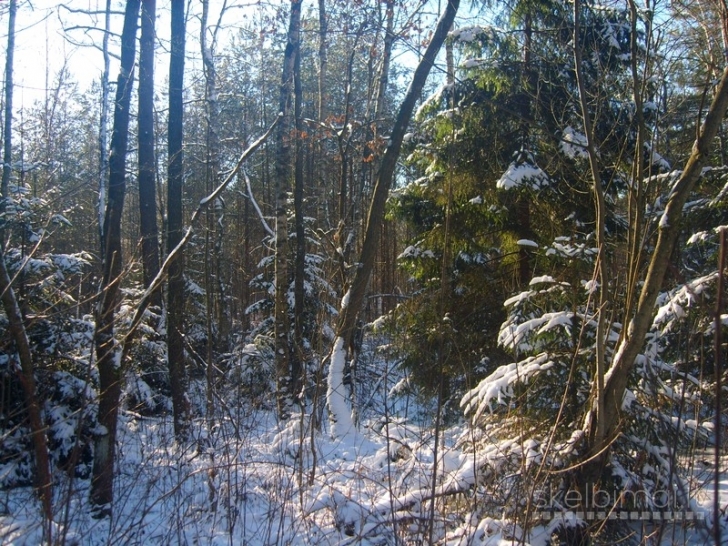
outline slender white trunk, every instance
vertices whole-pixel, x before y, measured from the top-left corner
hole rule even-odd
[[[337,337],[331,353],[327,385],[327,403],[330,414],[331,436],[338,439],[344,438],[356,430],[354,424],[348,404],[347,388],[344,384],[344,371],[347,353],[344,337]]]

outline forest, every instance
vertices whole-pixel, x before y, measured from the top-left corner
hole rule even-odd
[[[199,544],[222,545],[691,545],[728,543],[727,395],[725,274],[728,270],[728,1],[718,0],[68,0],[62,4],[9,0],[0,3],[2,177],[0,194],[0,543],[11,545]]]

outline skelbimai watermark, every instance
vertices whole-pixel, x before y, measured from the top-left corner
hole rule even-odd
[[[655,490],[649,493],[642,489],[632,490],[628,489],[611,491],[598,488],[582,492],[576,489],[562,490],[553,493],[549,491],[541,491],[534,504],[536,518],[545,521],[564,518],[575,518],[585,521],[619,520],[630,521],[673,522],[687,522],[703,520],[707,517],[704,512],[692,510],[692,503],[676,490]]]

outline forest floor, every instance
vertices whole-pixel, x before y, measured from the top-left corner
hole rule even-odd
[[[409,395],[392,395],[399,380],[392,363],[370,368],[371,377],[363,378],[373,392],[360,393],[363,411],[361,431],[337,442],[311,427],[310,419],[295,415],[283,428],[270,410],[239,404],[230,407],[220,403],[213,427],[203,419],[193,422],[191,441],[182,447],[174,441],[171,418],[146,417],[127,411],[122,413],[118,441],[118,470],[112,519],[94,520],[88,510],[88,480],[71,480],[65,475],[57,476],[54,494],[55,515],[51,530],[54,544],[100,545],[109,544],[170,545],[395,545],[436,543],[451,546],[525,544],[547,546],[553,525],[537,526],[519,542],[508,538],[507,524],[496,519],[477,519],[466,491],[476,465],[475,457],[461,449],[459,441],[470,432],[466,425],[451,425],[442,430],[437,448],[439,483],[433,490],[434,432],[426,422],[427,412]],[[705,449],[691,458],[695,479],[689,494],[699,521],[661,527],[661,534],[651,523],[635,524],[629,544],[713,544],[708,525],[712,512],[713,452]],[[29,487],[0,492],[0,544],[33,545],[43,543],[42,513]],[[728,473],[722,472],[720,505],[725,512],[728,502]],[[728,527],[723,527],[724,542],[728,543]],[[728,459],[723,455],[724,470],[728,470]],[[446,500],[449,509],[440,510]]]

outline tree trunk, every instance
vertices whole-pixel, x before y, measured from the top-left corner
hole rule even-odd
[[[96,323],[94,339],[99,375],[99,387],[98,430],[95,438],[93,471],[90,495],[96,517],[110,516],[113,497],[114,460],[116,432],[122,376],[114,334],[114,323],[115,313],[120,301],[120,286],[122,270],[121,223],[125,193],[125,163],[128,143],[129,111],[133,81],[137,21],[139,10],[140,0],[127,0],[121,46],[121,65],[117,85],[109,166],[108,200],[105,213],[103,236],[103,273],[95,315]]]
[[[294,112],[296,132],[296,139],[294,169],[294,209],[296,240],[294,286],[294,352],[291,359],[291,389],[294,397],[299,395],[304,379],[303,375],[306,358],[306,353],[304,336],[305,304],[305,293],[304,289],[305,277],[306,241],[303,204],[304,194],[303,148],[306,142],[302,139],[303,131],[302,106],[302,85],[300,71],[300,47],[296,49],[294,68]]]
[[[459,0],[449,0],[430,42],[416,69],[409,87],[398,112],[390,138],[389,144],[385,152],[379,169],[367,220],[365,236],[357,269],[351,286],[342,302],[340,317],[337,325],[336,340],[330,358],[330,362],[327,401],[332,422],[332,434],[336,436],[345,433],[350,428],[351,416],[346,414],[345,407],[339,399],[344,391],[342,367],[346,361],[338,351],[346,351],[351,345],[358,316],[362,306],[373,267],[383,220],[386,202],[392,182],[404,135],[431,68],[453,22],[459,6]]]
[[[183,238],[182,197],[183,173],[183,108],[185,35],[185,0],[171,0],[171,47],[169,77],[168,160],[168,179],[167,202],[168,211],[167,238],[167,250],[170,254]],[[186,375],[184,355],[184,293],[185,289],[184,272],[184,253],[180,252],[170,265],[168,281],[167,304],[167,324],[168,364],[173,411],[175,437],[181,442],[186,440],[189,417],[189,406],[186,396]]]
[[[101,244],[101,253],[104,253],[104,223],[107,201],[107,179],[109,166],[108,147],[109,88],[110,68],[110,57],[108,48],[110,29],[111,7],[111,0],[107,0],[105,10],[104,34],[102,41],[102,50],[104,66],[101,78],[101,100],[99,126],[99,137],[98,141],[99,151],[99,189],[98,212],[99,239]]]
[[[279,110],[283,115],[283,119],[278,128],[277,139],[275,206],[276,221],[275,254],[275,297],[274,326],[277,393],[277,410],[281,419],[285,419],[290,415],[292,404],[288,312],[287,294],[289,285],[288,276],[288,256],[289,242],[287,221],[288,203],[288,193],[291,182],[291,141],[294,137],[292,97],[296,59],[299,48],[300,32],[301,0],[292,0],[287,39],[284,55],[280,94]]]
[[[318,85],[318,120],[323,123],[325,121],[327,100],[326,87],[326,79],[328,62],[327,53],[328,20],[326,11],[325,0],[318,0],[319,36],[319,47],[318,52],[319,62]]]
[[[13,79],[15,39],[15,25],[17,9],[17,0],[10,0],[8,8],[8,32],[6,56],[5,71],[5,81],[4,130],[2,178],[0,185],[0,212],[4,210],[5,206],[5,200],[9,194],[9,183],[11,174],[12,154],[12,148],[13,92],[14,90]],[[2,244],[2,238],[0,238],[0,244]]]
[[[222,276],[222,256],[224,237],[223,227],[224,205],[222,200],[217,200],[206,212],[207,227],[205,241],[205,276],[207,345],[206,368],[207,394],[207,414],[210,423],[214,408],[214,394],[215,374],[214,351],[227,352],[230,328],[229,319],[225,303],[225,294]],[[219,113],[217,82],[217,74],[215,65],[213,47],[216,30],[213,34],[212,44],[208,43],[208,29],[209,1],[203,0],[200,41],[205,80],[206,134],[205,178],[208,194],[215,187],[220,169]],[[213,327],[213,317],[216,317],[217,333]]]
[[[377,92],[374,115],[375,119],[374,127],[375,131],[374,138],[381,136],[384,117],[385,105],[389,80],[392,51],[395,39],[394,28],[394,0],[386,0],[386,24],[383,50],[379,75],[377,86]]]
[[[41,415],[41,408],[37,397],[32,354],[23,319],[7,270],[2,249],[0,247],[0,294],[4,310],[8,319],[8,329],[15,343],[21,368],[16,370],[24,393],[28,414],[36,465],[36,487],[43,511],[43,515],[49,524],[52,520],[52,486],[49,457],[45,429]],[[50,532],[50,527],[48,527],[47,536]]]
[[[36,466],[36,488],[47,524],[45,528],[45,539],[51,543],[50,526],[52,519],[52,485],[49,456],[46,436],[36,391],[33,360],[22,314],[6,267],[4,255],[4,237],[0,236],[0,297],[8,322],[8,328],[17,350],[20,367],[16,372],[23,389],[29,420]],[[12,120],[14,55],[17,0],[10,0],[8,8],[8,34],[5,73],[5,108],[2,180],[0,187],[0,212],[5,210],[5,201],[9,195],[9,184],[11,172],[12,150]]]
[[[602,445],[601,438],[608,442],[617,436],[621,423],[621,404],[635,360],[644,346],[645,337],[652,323],[657,295],[660,291],[673,249],[680,231],[680,224],[684,205],[703,169],[711,150],[711,144],[717,133],[728,106],[728,67],[723,72],[711,105],[693,147],[692,152],[681,175],[672,188],[658,231],[658,236],[634,315],[630,320],[626,332],[613,358],[611,366],[605,375],[604,390],[604,412],[601,417],[590,414],[585,424],[588,435],[590,451],[587,455],[592,456],[599,452]],[[606,458],[606,451],[593,459],[589,467],[598,469]]]
[[[589,168],[592,179],[592,191],[596,216],[596,238],[597,252],[594,275],[594,279],[598,282],[599,289],[594,308],[597,314],[596,349],[594,379],[593,411],[597,414],[597,423],[603,423],[601,416],[604,412],[604,375],[606,368],[605,330],[606,326],[605,314],[609,312],[608,291],[609,284],[606,273],[605,219],[606,211],[599,162],[591,117],[587,102],[586,88],[582,71],[582,59],[580,39],[581,29],[581,0],[574,0],[574,24],[573,37],[576,83],[579,90],[579,104],[581,109],[582,125],[586,139],[586,151],[589,158]],[[594,441],[600,445],[604,439],[604,430],[598,429]]]
[[[138,151],[139,171],[138,180],[140,215],[140,228],[144,287],[148,287],[159,270],[159,250],[156,203],[156,172],[154,126],[154,60],[156,0],[141,0],[141,29],[139,65],[138,114]],[[161,308],[161,291],[156,291],[151,304]]]

